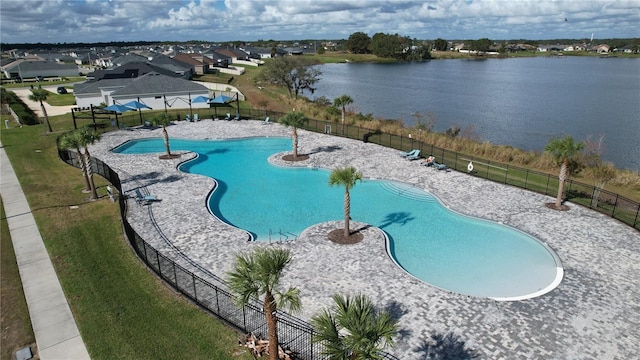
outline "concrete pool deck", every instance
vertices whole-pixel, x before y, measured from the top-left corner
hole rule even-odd
[[[543,205],[554,198],[454,172],[438,171],[401,158],[395,150],[369,143],[299,130],[299,154],[310,154],[309,160],[288,165],[328,168],[350,165],[362,172],[365,178],[380,178],[405,182],[434,193],[448,207],[461,213],[509,225],[535,236],[556,252],[564,269],[564,278],[558,287],[545,295],[527,300],[504,302],[452,293],[417,280],[396,266],[387,255],[384,242],[369,228],[363,242],[353,245],[337,245],[325,239],[325,226],[312,226],[293,241],[283,241],[275,234],[273,241],[292,250],[293,260],[283,280],[283,285],[297,287],[301,291],[303,310],[297,317],[307,320],[321,309],[330,306],[332,294],[366,294],[379,306],[391,309],[399,319],[401,331],[391,352],[401,359],[436,358],[435,353],[471,354],[483,359],[626,359],[638,356],[640,335],[640,232],[604,215],[574,204],[568,212],[552,211]],[[238,252],[268,243],[247,242],[247,233],[223,223],[210,214],[206,207],[207,196],[214,185],[213,179],[177,171],[178,164],[193,157],[193,153],[178,151],[183,156],[174,160],[159,160],[157,154],[131,155],[114,154],[108,150],[130,139],[161,136],[161,129],[104,133],[100,142],[90,147],[92,155],[102,160],[119,174],[125,195],[130,195],[139,187],[162,200],[147,206],[139,206],[131,198],[128,214],[129,221],[145,240],[183,266],[215,284],[216,277],[224,278]],[[192,123],[181,122],[167,128],[171,139],[222,139],[259,136],[291,136],[291,130],[277,124],[263,125],[261,121],[206,121]],[[397,221],[404,221],[400,213]]]

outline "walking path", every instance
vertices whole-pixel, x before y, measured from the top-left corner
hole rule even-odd
[[[0,143],[0,167],[2,175],[0,179],[0,192],[3,202],[25,296],[29,311],[38,349],[40,359],[47,360],[73,360],[90,359],[88,352],[81,337],[46,248],[19,182],[4,149]]]
[[[298,316],[305,320],[332,304],[331,295],[364,293],[378,305],[392,310],[399,319],[402,330],[391,353],[404,360],[438,358],[448,353],[452,359],[475,353],[479,359],[626,359],[638,357],[640,337],[640,288],[636,285],[640,275],[640,235],[638,231],[607,216],[572,203],[570,211],[558,212],[544,207],[545,202],[554,201],[551,197],[455,172],[438,171],[401,158],[397,151],[374,144],[299,130],[299,153],[309,154],[311,159],[287,165],[330,169],[350,165],[363,172],[364,177],[400,181],[435,194],[445,205],[459,212],[515,227],[536,237],[556,252],[564,269],[564,278],[557,288],[545,295],[528,300],[504,302],[452,293],[415,279],[393,263],[378,236],[367,237],[361,243],[345,246],[328,241],[322,226],[311,226],[294,241],[278,242],[280,246],[291,249],[293,260],[283,278],[285,287],[297,287],[301,291],[303,310]],[[159,160],[157,154],[126,155],[113,153],[110,149],[130,139],[154,137],[161,138],[160,130],[140,129],[105,133],[101,141],[90,147],[91,153],[105,162],[119,174],[125,195],[130,195],[135,188],[144,187],[163,200],[146,206],[129,205],[127,219],[143,239],[174,261],[213,283],[230,271],[237,252],[265,246],[265,242],[248,242],[246,232],[223,223],[210,214],[206,206],[207,195],[214,186],[213,179],[179,171],[177,165],[195,155],[189,152],[174,160]],[[225,139],[252,136],[291,136],[291,130],[277,124],[263,125],[258,121],[206,121],[192,123],[181,122],[167,128],[171,139]],[[280,156],[275,154],[269,160],[276,163]]]

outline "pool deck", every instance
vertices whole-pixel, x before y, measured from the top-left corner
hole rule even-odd
[[[367,228],[364,241],[354,245],[336,245],[325,238],[332,224],[319,224],[306,230],[295,241],[279,241],[274,235],[274,243],[292,250],[293,260],[283,279],[283,285],[300,288],[303,310],[297,316],[305,320],[332,304],[331,296],[336,293],[347,294],[364,293],[379,306],[392,310],[399,319],[401,331],[391,352],[400,359],[434,359],[445,353],[458,358],[470,355],[480,359],[628,359],[636,357],[640,348],[640,233],[610,217],[570,203],[571,211],[559,212],[544,207],[554,198],[454,172],[438,171],[401,158],[395,150],[369,143],[299,130],[299,154],[310,154],[310,160],[289,165],[328,168],[350,165],[362,172],[365,178],[380,178],[405,182],[431,192],[450,208],[461,213],[513,226],[540,239],[558,254],[564,270],[564,278],[558,287],[545,295],[527,300],[504,302],[452,293],[419,281],[398,268],[387,255],[380,231],[376,228]],[[275,245],[247,241],[247,233],[216,220],[206,209],[206,197],[214,185],[213,179],[177,171],[177,164],[194,157],[193,153],[178,151],[183,156],[174,160],[159,160],[158,154],[126,155],[111,153],[110,149],[129,139],[161,136],[161,130],[138,129],[104,134],[100,142],[90,147],[91,154],[118,171],[126,196],[138,187],[162,200],[144,207],[130,198],[129,221],[144,239],[178,263],[215,284],[217,275],[223,279],[238,252],[260,246]],[[170,138],[199,139],[222,139],[261,136],[291,136],[291,130],[277,124],[264,125],[261,121],[206,121],[182,123],[167,127]],[[278,162],[279,155],[270,159]],[[161,232],[153,225],[152,217]]]

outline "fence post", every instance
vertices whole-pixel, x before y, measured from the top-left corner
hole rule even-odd
[[[196,286],[195,277],[193,273],[192,274],[192,281],[193,287],[194,299],[199,300],[197,299]]]
[[[157,263],[158,267],[158,272],[162,278],[162,274],[161,267],[159,257],[159,252],[156,250],[155,249]]]
[[[509,165],[507,163],[505,174],[505,178],[504,183],[507,184],[508,178],[509,169]]]
[[[172,261],[174,276],[174,278],[175,282],[177,288],[178,286],[178,281],[176,269],[176,263]]]
[[[612,209],[611,216],[614,217],[615,211],[617,207],[619,196],[619,194],[616,194],[616,197],[614,205]]]
[[[550,176],[551,175],[547,174],[547,182],[545,190],[545,195],[548,195],[548,190],[550,178]]]
[[[458,152],[455,152],[456,156],[455,154],[454,170],[455,169],[457,170],[458,154]]]

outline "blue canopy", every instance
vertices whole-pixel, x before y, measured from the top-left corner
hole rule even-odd
[[[222,95],[219,96],[209,100],[208,102],[211,104],[225,104],[232,100],[233,98],[228,96]]]
[[[136,110],[130,107],[119,104],[114,104],[104,108],[106,110],[112,111],[120,113],[123,113],[127,111],[131,111]]]
[[[197,96],[190,101],[193,103],[206,103],[210,101],[210,98],[203,96]]]
[[[152,109],[152,108],[141,102],[134,100],[123,105],[130,108],[138,110],[143,109]]]

